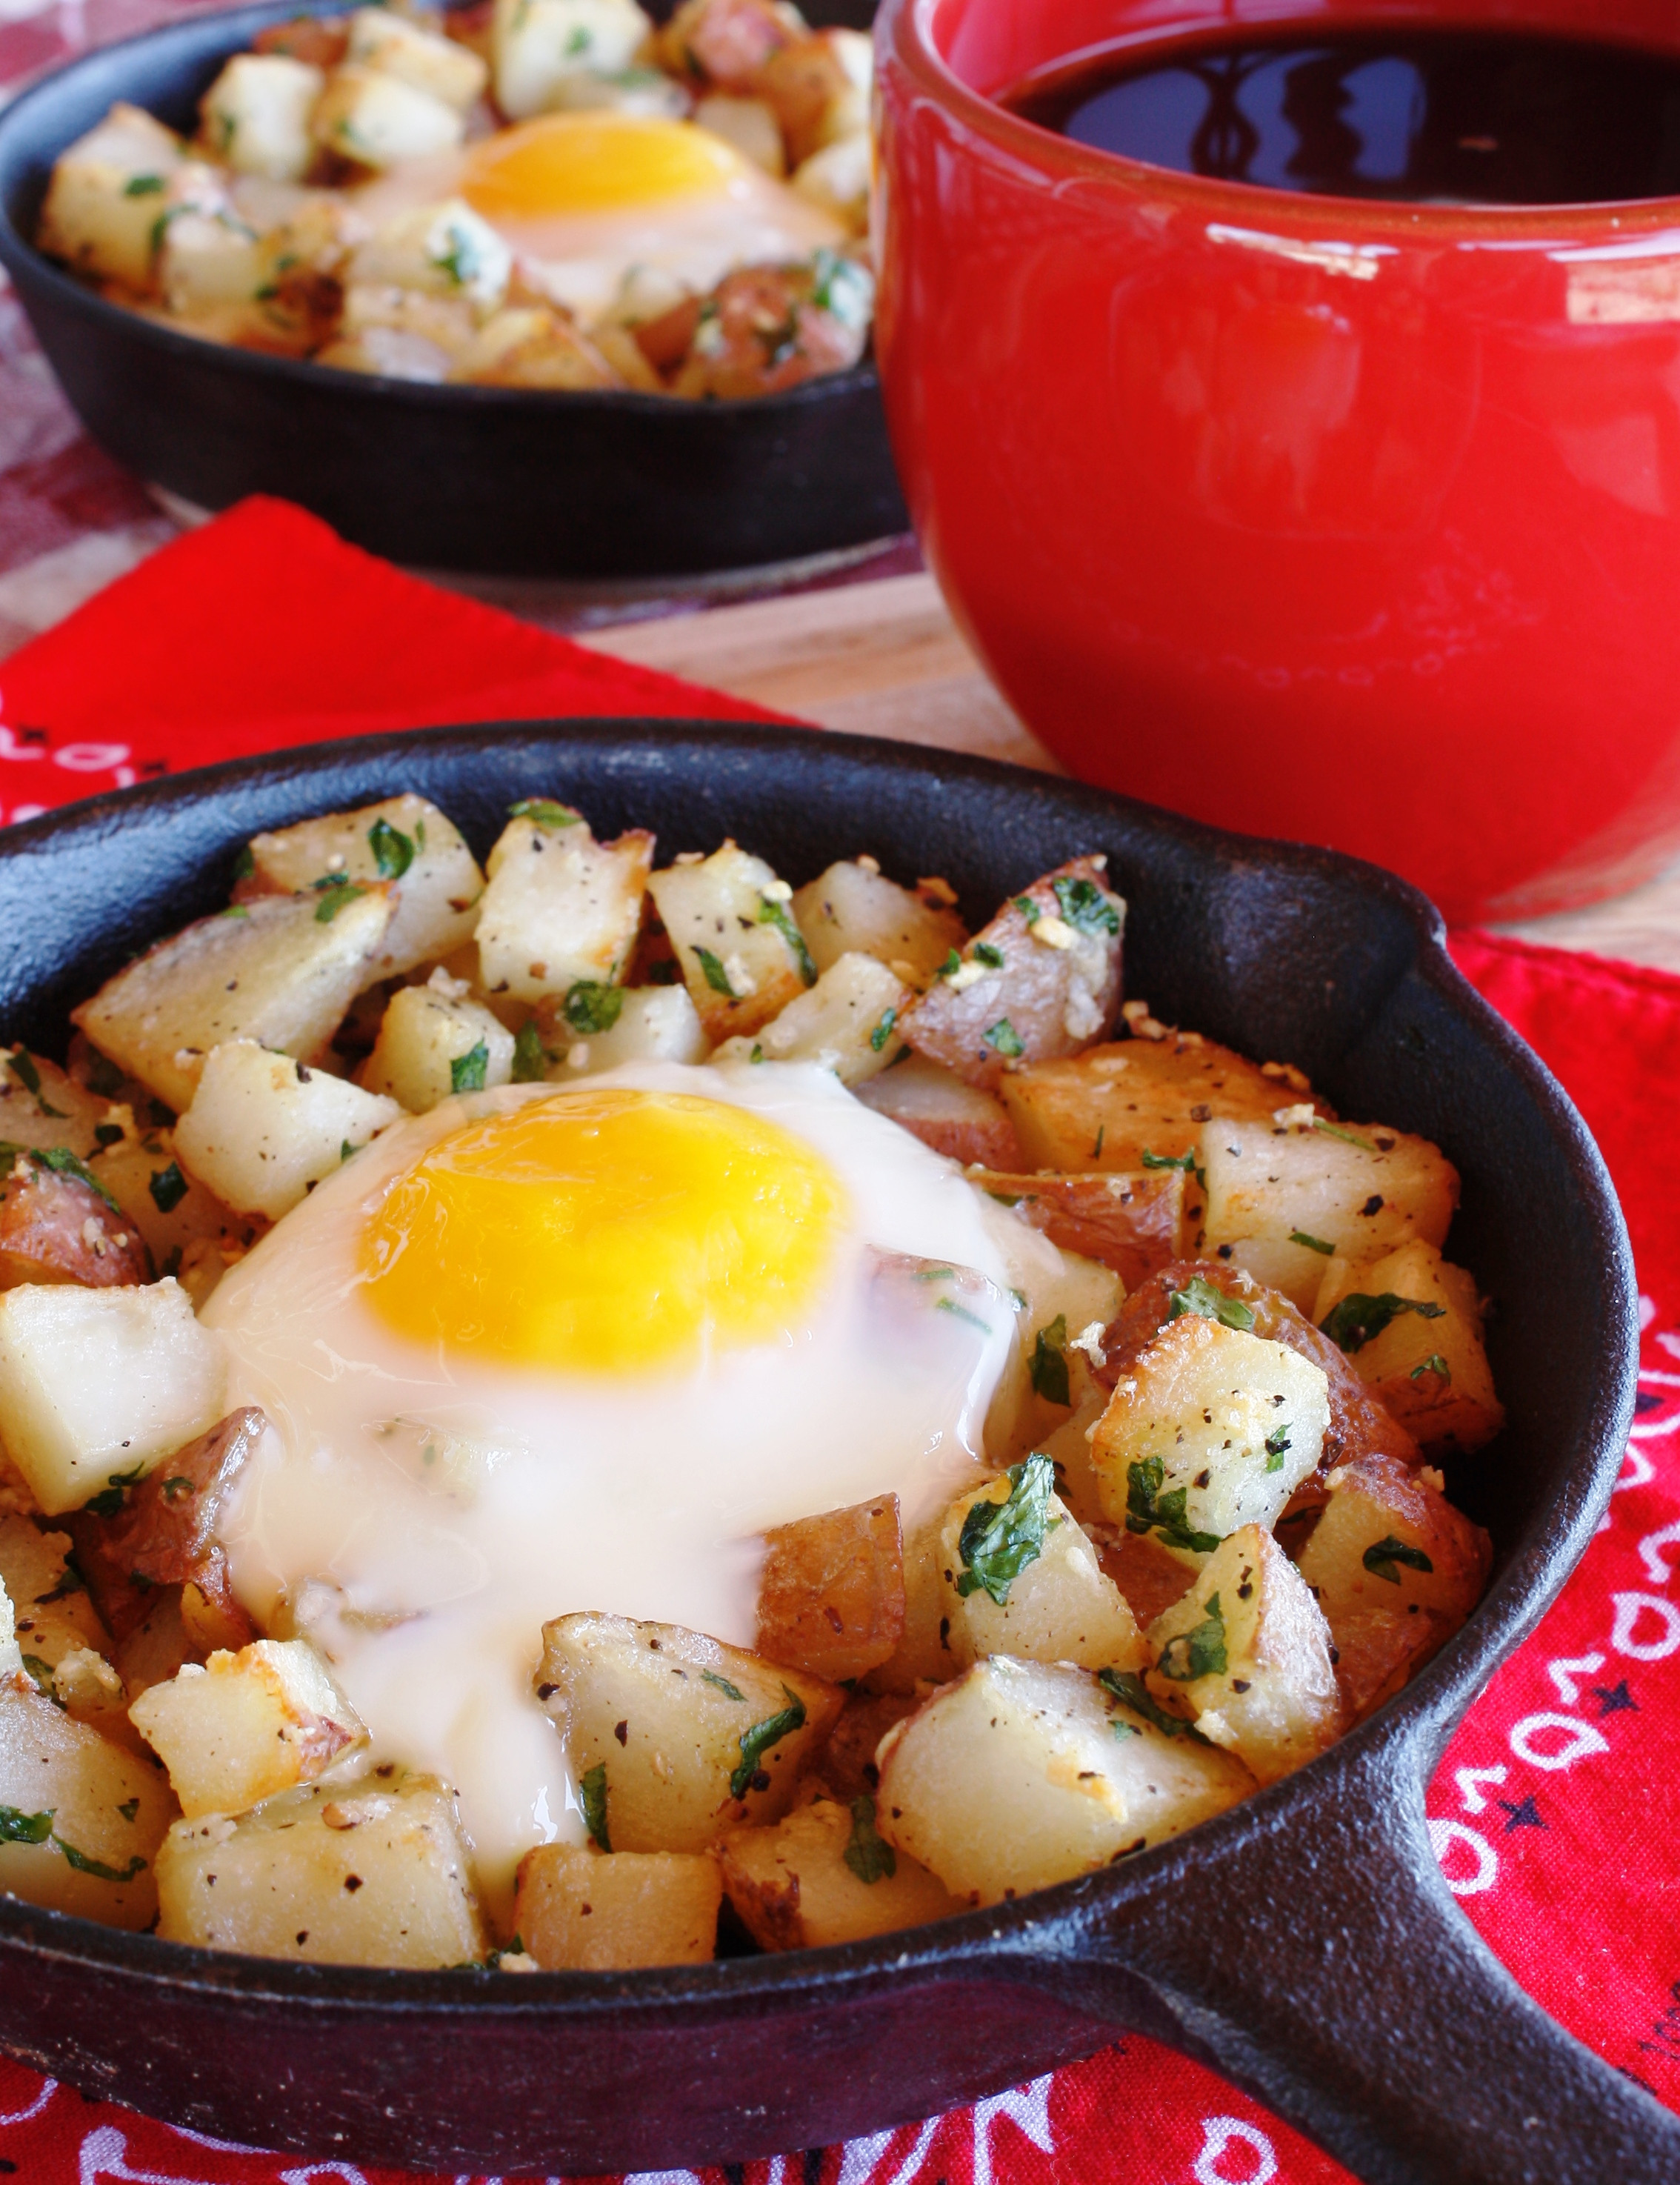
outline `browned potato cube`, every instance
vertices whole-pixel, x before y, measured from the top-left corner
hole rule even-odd
[[[550,1844],[531,1850],[519,1864],[514,1926],[526,1952],[544,1970],[581,1969],[607,1970],[708,1961],[714,1954],[722,1884],[717,1859],[709,1853],[603,1852],[594,1847]]]
[[[751,855],[729,841],[706,859],[673,866],[649,875],[646,886],[676,955],[706,1037],[716,1044],[734,1036],[750,1036],[776,1017],[789,1003],[816,981],[818,973],[789,907],[792,891],[762,859]]]
[[[955,911],[886,879],[870,860],[838,863],[794,893],[790,908],[820,975],[847,953],[864,953],[897,972],[908,984],[924,984],[953,949],[960,950],[967,942],[967,930]]]
[[[1351,1355],[1356,1369],[1387,1410],[1407,1428],[1430,1456],[1473,1452],[1497,1434],[1504,1420],[1482,1339],[1482,1309],[1475,1279],[1465,1271],[1445,1262],[1434,1247],[1420,1240],[1404,1245],[1379,1261],[1346,1273],[1338,1294],[1321,1295],[1316,1317]]]
[[[1000,1088],[1024,1151],[1023,1167],[1070,1171],[1135,1172],[1146,1167],[1146,1157],[1160,1161],[1198,1158],[1203,1127],[1211,1118],[1232,1117],[1270,1125],[1279,1107],[1303,1098],[1246,1059],[1192,1032],[1175,1032],[1160,1040],[1139,1037],[1094,1048],[1071,1059],[1041,1062],[1011,1074]]]
[[[1130,1289],[1179,1256],[1184,1225],[1186,1174],[1177,1167],[1131,1173],[1012,1173],[985,1170],[970,1171],[970,1182],[1002,1204],[1017,1206],[1024,1217],[1063,1249],[1074,1251],[1110,1267]]]
[[[1071,1662],[1086,1668],[1141,1669],[1149,1657],[1132,1612],[1102,1567],[1091,1544],[1058,1495],[1047,1489],[1051,1469],[1045,1457],[1035,1456],[952,1504],[940,1529],[941,1574],[946,1590],[947,1644],[958,1666],[994,1653],[1039,1661]]]
[[[1121,938],[1126,905],[1105,884],[1106,858],[1081,857],[1041,879],[1007,903],[903,1018],[901,1028],[911,1048],[983,1090],[997,1090],[1007,1069],[1073,1053],[1112,1030],[1119,1005]]]
[[[773,1828],[736,1828],[725,1832],[718,1846],[725,1892],[752,1936],[767,1950],[786,1950],[854,1941],[912,1926],[965,1909],[932,1875],[883,1839],[875,1825],[875,1800],[864,1793],[846,1804],[820,1797],[798,1808]]]
[[[1002,1103],[996,1096],[965,1082],[952,1072],[906,1049],[901,1060],[856,1089],[856,1097],[866,1106],[898,1123],[935,1152],[963,1163],[1007,1170],[1017,1165],[1021,1157],[1013,1127]]]
[[[1188,1717],[1208,1740],[1237,1754],[1261,1783],[1270,1782],[1303,1765],[1331,1743],[1342,1728],[1342,1707],[1331,1659],[1330,1631],[1309,1589],[1273,1538],[1258,1526],[1247,1526],[1226,1539],[1181,1600],[1152,1623],[1147,1637],[1155,1664],[1146,1681],[1160,1702]]]
[[[903,1634],[892,1656],[867,1675],[867,1690],[876,1694],[911,1695],[927,1682],[940,1682],[957,1675],[960,1666],[951,1649],[941,1541],[943,1512],[905,1540],[903,1551],[905,1618]]]
[[[279,1792],[313,1780],[339,1758],[366,1741],[366,1732],[321,1658],[305,1641],[260,1640],[237,1651],[214,1651],[206,1664],[185,1663],[170,1682],[155,1685],[131,1704],[131,1718],[165,1763],[184,1815],[191,1819],[207,1813],[239,1813]]]
[[[1438,1473],[1413,1472],[1387,1457],[1371,1456],[1337,1468],[1329,1474],[1329,1500],[1298,1557],[1299,1572],[1316,1595],[1338,1653],[1336,1672],[1350,1720],[1360,1719],[1392,1694],[1458,1629],[1482,1594],[1492,1559],[1488,1535],[1445,1500]]]
[[[153,1277],[152,1263],[143,1239],[88,1177],[92,1174],[68,1151],[19,1152],[10,1160],[0,1148],[0,1291],[26,1284],[75,1284],[92,1288],[148,1283]]]
[[[849,1508],[793,1522],[767,1533],[767,1556],[760,1582],[756,1650],[762,1656],[834,1682],[857,1678],[890,1658],[903,1635],[905,1618],[903,1561],[897,1497],[890,1494]]]
[[[896,1723],[915,1711],[922,1702],[915,1693],[886,1693],[873,1695],[861,1690],[847,1696],[844,1709],[814,1766],[813,1779],[832,1797],[846,1805],[857,1796],[874,1793],[879,1781],[874,1755],[882,1739]]]

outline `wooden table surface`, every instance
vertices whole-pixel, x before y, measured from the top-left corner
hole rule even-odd
[[[618,657],[677,673],[834,729],[965,751],[1058,772],[1056,762],[989,684],[951,621],[931,577],[918,573],[579,634],[579,641]],[[1660,880],[1605,904],[1501,929],[1552,946],[1587,950],[1680,972],[1680,866]]]

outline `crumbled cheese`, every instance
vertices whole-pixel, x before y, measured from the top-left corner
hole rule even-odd
[[[1122,1014],[1134,1037],[1157,1042],[1164,1040],[1169,1035],[1169,1028],[1153,1016],[1147,1001],[1129,1001],[1123,1005]]]
[[[1077,937],[1072,927],[1059,917],[1052,914],[1041,916],[1030,930],[1033,939],[1040,944],[1058,951],[1073,947]]]
[[[756,992],[756,983],[751,972],[743,956],[738,952],[733,952],[723,958],[723,967],[733,994],[737,998],[744,998]]]
[[[532,1973],[541,1970],[539,1961],[527,1952],[506,1952],[497,1954],[496,1967],[499,1971],[516,1973]]]
[[[793,891],[790,884],[783,880],[776,879],[766,884],[761,891],[762,897],[767,902],[784,903],[791,900]]]
[[[1444,1494],[1446,1483],[1443,1473],[1433,1466],[1426,1465],[1420,1467],[1416,1476],[1421,1484],[1438,1494]]]
[[[699,852],[687,852],[676,854],[673,863],[678,867],[685,867],[705,862],[705,853]]]
[[[917,891],[925,900],[946,908],[955,907],[958,898],[956,891],[947,881],[939,876],[924,876],[918,879]]]
[[[1309,1081],[1303,1072],[1292,1065],[1275,1062],[1268,1062],[1261,1065],[1261,1075],[1287,1085],[1292,1090],[1303,1092],[1309,1090]]]
[[[973,959],[963,963],[946,981],[949,990],[953,993],[964,992],[991,975],[991,968]]]
[[[588,1042],[575,1042],[567,1049],[565,1058],[566,1066],[580,1070],[587,1069],[589,1060],[590,1048]]]
[[[1093,1366],[1099,1369],[1104,1365],[1106,1355],[1101,1340],[1103,1332],[1103,1323],[1094,1320],[1070,1339],[1069,1347],[1078,1350],[1086,1355]]]
[[[858,855],[856,863],[862,870],[878,875],[880,871],[880,866],[878,859],[867,852]]]
[[[1213,1744],[1225,1748],[1234,1746],[1236,1741],[1236,1733],[1218,1710],[1209,1709],[1198,1713],[1196,1724],[1197,1730]]]
[[[1070,987],[1063,1011],[1063,1025],[1067,1037],[1076,1043],[1082,1043],[1094,1037],[1102,1029],[1102,1014],[1091,990],[1084,981],[1076,978]]]
[[[96,1218],[89,1216],[81,1226],[81,1241],[87,1249],[97,1253],[100,1251],[104,1241],[104,1234],[101,1222]]]
[[[1331,1469],[1326,1476],[1326,1484],[1331,1491],[1335,1491],[1344,1484],[1348,1477],[1348,1467],[1338,1466]]]
[[[427,988],[450,1000],[466,999],[471,991],[470,981],[453,977],[441,963],[434,968],[427,982]]]
[[[349,1830],[367,1823],[382,1819],[393,1810],[393,1801],[376,1795],[357,1798],[330,1801],[321,1808],[321,1817],[323,1825],[335,1830]]]
[[[1291,1128],[1309,1130],[1314,1127],[1316,1110],[1311,1102],[1291,1104],[1274,1111],[1273,1121],[1279,1129],[1287,1131]]]

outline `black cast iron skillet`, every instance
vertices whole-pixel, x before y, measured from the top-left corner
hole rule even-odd
[[[411,788],[435,799],[484,854],[515,798],[540,791],[581,805],[600,831],[655,827],[663,858],[734,835],[800,883],[839,857],[873,851],[890,875],[946,874],[977,925],[1003,896],[1073,852],[1103,851],[1129,902],[1127,992],[1243,1052],[1296,1062],[1348,1114],[1378,1116],[1441,1142],[1465,1179],[1454,1250],[1503,1304],[1490,1343],[1510,1428],[1448,1483],[1497,1545],[1490,1590],[1460,1635],[1406,1690],[1320,1760],[1230,1812],[1122,1865],[996,1908],[851,1947],[632,1974],[435,1975],[286,1964],[188,1950],[0,1898],[0,2044],[73,2083],[219,2136],[363,2160],[500,2172],[643,2170],[818,2145],[983,2096],[1139,2029],[1214,2064],[1322,2143],[1370,2185],[1598,2184],[1680,2177],[1680,2121],[1561,2031],[1504,1974],[1452,1903],[1426,1837],[1422,1789],[1467,1703],[1552,1600],[1602,1512],[1626,1443],[1637,1363],[1635,1294],[1625,1231],[1601,1160],[1560,1087],[1451,968],[1430,905],[1402,882],[1345,857],[1228,836],[1086,787],[951,754],[797,731],[649,722],[455,729],[346,742],[165,780],[0,832],[0,1035],[59,1048],[68,1009],[143,943],[226,902],[237,849],[254,831]]]
[[[872,363],[756,400],[699,404],[631,393],[561,393],[401,383],[210,344],[106,302],[36,252],[31,240],[53,160],[120,98],[186,131],[196,126],[197,102],[228,55],[246,48],[258,29],[304,13],[343,13],[350,0],[260,0],[258,4],[182,21],[92,52],[53,72],[0,113],[0,254],[51,366],[87,429],[116,459],[146,479],[211,510],[255,492],[279,495],[308,506],[353,542],[401,563],[460,572],[578,579],[676,576],[791,560],[907,530]],[[812,0],[811,20],[868,25],[873,0]]]

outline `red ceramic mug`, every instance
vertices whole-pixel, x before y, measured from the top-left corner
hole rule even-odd
[[[1331,845],[1389,865],[1425,887],[1454,920],[1532,915],[1631,887],[1680,852],[1680,200],[1495,211],[1309,197],[1177,173],[1086,148],[1025,122],[993,102],[1033,74],[1091,47],[1281,26],[1276,0],[887,0],[878,25],[879,344],[892,439],[918,534],[957,618],[1010,702],[1076,774],[1231,828]],[[1521,27],[1680,50],[1680,19],[1653,0],[1429,0],[1434,23]],[[1326,0],[1296,16],[1311,28],[1419,20],[1416,9]]]

